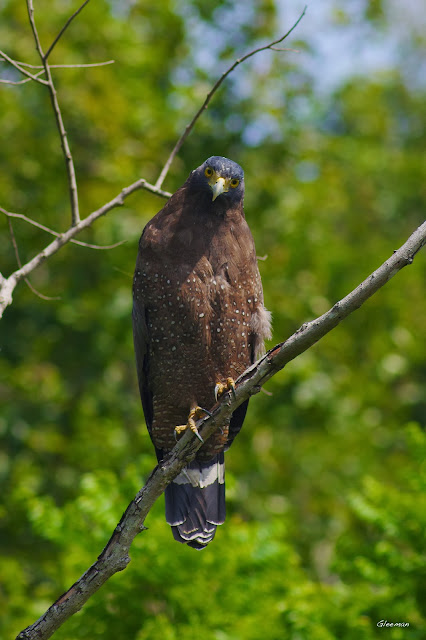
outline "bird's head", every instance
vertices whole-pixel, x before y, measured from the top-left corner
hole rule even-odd
[[[212,156],[205,161],[202,165],[193,171],[190,178],[191,186],[203,191],[209,193],[213,202],[217,200],[229,206],[233,205],[242,201],[244,194],[244,173],[242,168],[235,162],[224,157],[218,156]]]

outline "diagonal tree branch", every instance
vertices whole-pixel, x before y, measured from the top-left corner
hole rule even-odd
[[[182,135],[180,136],[161,171],[157,180],[155,186],[159,188],[161,187],[167,175],[171,165],[174,159],[199,118],[207,108],[212,98],[225,79],[242,63],[256,54],[266,50],[274,50],[274,46],[280,43],[290,35],[298,25],[304,16],[306,12],[307,7],[305,6],[300,16],[290,29],[282,36],[266,45],[256,48],[235,61],[222,75],[217,81],[207,95],[203,103],[190,122],[186,127]]]
[[[38,78],[45,73],[44,67],[37,65],[31,65],[27,63],[18,62],[18,64],[23,67],[26,66],[30,68],[37,69],[42,69],[33,76],[29,77],[19,81],[13,81],[5,79],[0,79],[0,84],[20,85],[29,82],[34,79]],[[104,66],[112,64],[116,61],[113,60],[103,62],[95,63],[78,64],[60,65],[50,65],[50,68],[62,68],[66,69],[73,68],[87,68]]]
[[[96,63],[85,63],[67,64],[63,64],[49,65],[51,69],[54,68],[86,68],[104,66],[116,63],[114,60],[105,61]],[[44,69],[43,65],[34,65],[20,61],[14,61],[22,67],[26,67],[34,69],[41,69],[44,74]]]
[[[82,10],[86,6],[90,0],[85,0],[81,6],[72,14],[58,34],[48,49],[44,56],[44,60],[46,61],[53,49],[68,27],[74,19]]]
[[[44,74],[44,70],[43,70],[41,71],[40,71],[31,78],[28,77],[22,80],[18,81],[13,81],[5,79],[0,79],[0,83],[2,84],[19,85],[27,83],[32,81],[32,79],[36,79],[40,76]]]
[[[13,228],[12,222],[9,217],[8,222],[10,235],[11,237],[12,245],[14,249],[16,260],[20,269],[22,266],[17,243]],[[62,299],[56,295],[55,297],[47,296],[38,291],[31,283],[28,278],[24,278],[25,282],[31,291],[38,297],[44,300],[49,301]]]
[[[7,211],[0,206],[0,212],[4,214],[7,218],[13,218],[25,221],[25,222],[50,234],[57,237],[61,236],[60,232],[56,232],[48,227],[22,214],[10,212]],[[72,239],[71,238],[70,243],[89,248],[99,250],[109,250],[117,247],[127,242],[126,240],[122,240],[113,244],[109,245],[98,245]],[[21,268],[23,264],[19,263],[19,267]]]
[[[129,554],[130,547],[137,534],[144,530],[144,521],[154,503],[173,479],[194,456],[202,444],[194,434],[188,430],[167,457],[156,466],[144,486],[130,503],[104,549],[96,561],[71,588],[58,599],[36,622],[28,627],[17,636],[17,640],[46,640],[71,616],[115,573],[125,569],[130,561]],[[292,360],[312,346],[354,311],[383,286],[402,268],[412,263],[415,255],[426,243],[426,221],[409,238],[406,243],[355,289],[320,317],[303,325],[290,338],[276,346],[243,373],[236,382],[235,397],[230,394],[213,407],[211,416],[198,421],[197,427],[204,441],[229,418],[234,410],[249,397],[260,391],[262,385]]]
[[[70,196],[72,225],[75,226],[80,220],[77,185],[73,158],[70,149],[61,111],[57,97],[57,94],[51,73],[50,67],[47,61],[47,56],[44,55],[34,18],[33,0],[27,0],[27,9],[35,43],[45,72],[46,80],[44,82],[48,87],[57,126],[60,135],[61,143],[66,165]]]
[[[12,66],[29,79],[33,80],[47,86],[48,82],[38,77],[41,74],[34,75],[29,72],[21,67],[16,61],[11,58],[4,52],[0,50],[0,56]]]
[[[89,227],[99,218],[118,206],[122,206],[126,198],[134,192],[140,189],[144,189],[163,197],[167,198],[173,195],[168,192],[158,189],[144,179],[140,179],[122,190],[116,197],[95,211],[90,214],[76,225],[71,227],[64,233],[58,234],[57,238],[48,245],[37,255],[19,269],[11,274],[8,278],[0,276],[0,318],[7,307],[12,303],[14,290],[19,282],[53,255],[83,230]],[[4,209],[0,209],[6,216],[9,213]]]

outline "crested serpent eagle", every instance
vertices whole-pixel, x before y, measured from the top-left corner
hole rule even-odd
[[[214,404],[215,396],[233,387],[233,382],[256,358],[263,348],[264,339],[270,337],[270,314],[265,308],[253,237],[246,221],[243,208],[244,172],[238,164],[224,157],[212,156],[192,172],[184,183],[145,227],[140,240],[133,286],[133,325],[138,381],[146,423],[159,461],[175,446],[177,435],[187,427],[196,432],[195,420]],[[248,406],[248,400],[235,410],[229,423],[223,424],[199,449],[195,457],[165,490],[166,517],[175,539],[201,550],[213,539],[217,526],[225,521],[224,455],[242,426]]]

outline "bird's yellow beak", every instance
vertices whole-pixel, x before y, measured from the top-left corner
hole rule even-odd
[[[228,184],[226,183],[230,182],[226,180],[222,177],[216,177],[216,180],[209,183],[211,187],[213,194],[212,201],[214,201],[217,197],[223,193],[228,191]]]

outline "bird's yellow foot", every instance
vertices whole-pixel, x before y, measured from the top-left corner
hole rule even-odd
[[[218,382],[215,386],[215,398],[217,402],[218,398],[228,391],[231,391],[234,397],[236,396],[235,387],[235,383],[233,379],[234,378],[228,377],[225,383]]]
[[[182,433],[188,429],[188,428],[198,437],[201,442],[204,442],[197,429],[196,424],[196,420],[201,419],[205,414],[210,415],[212,414],[201,407],[197,406],[190,411],[186,425],[179,425],[175,427],[175,436]]]

